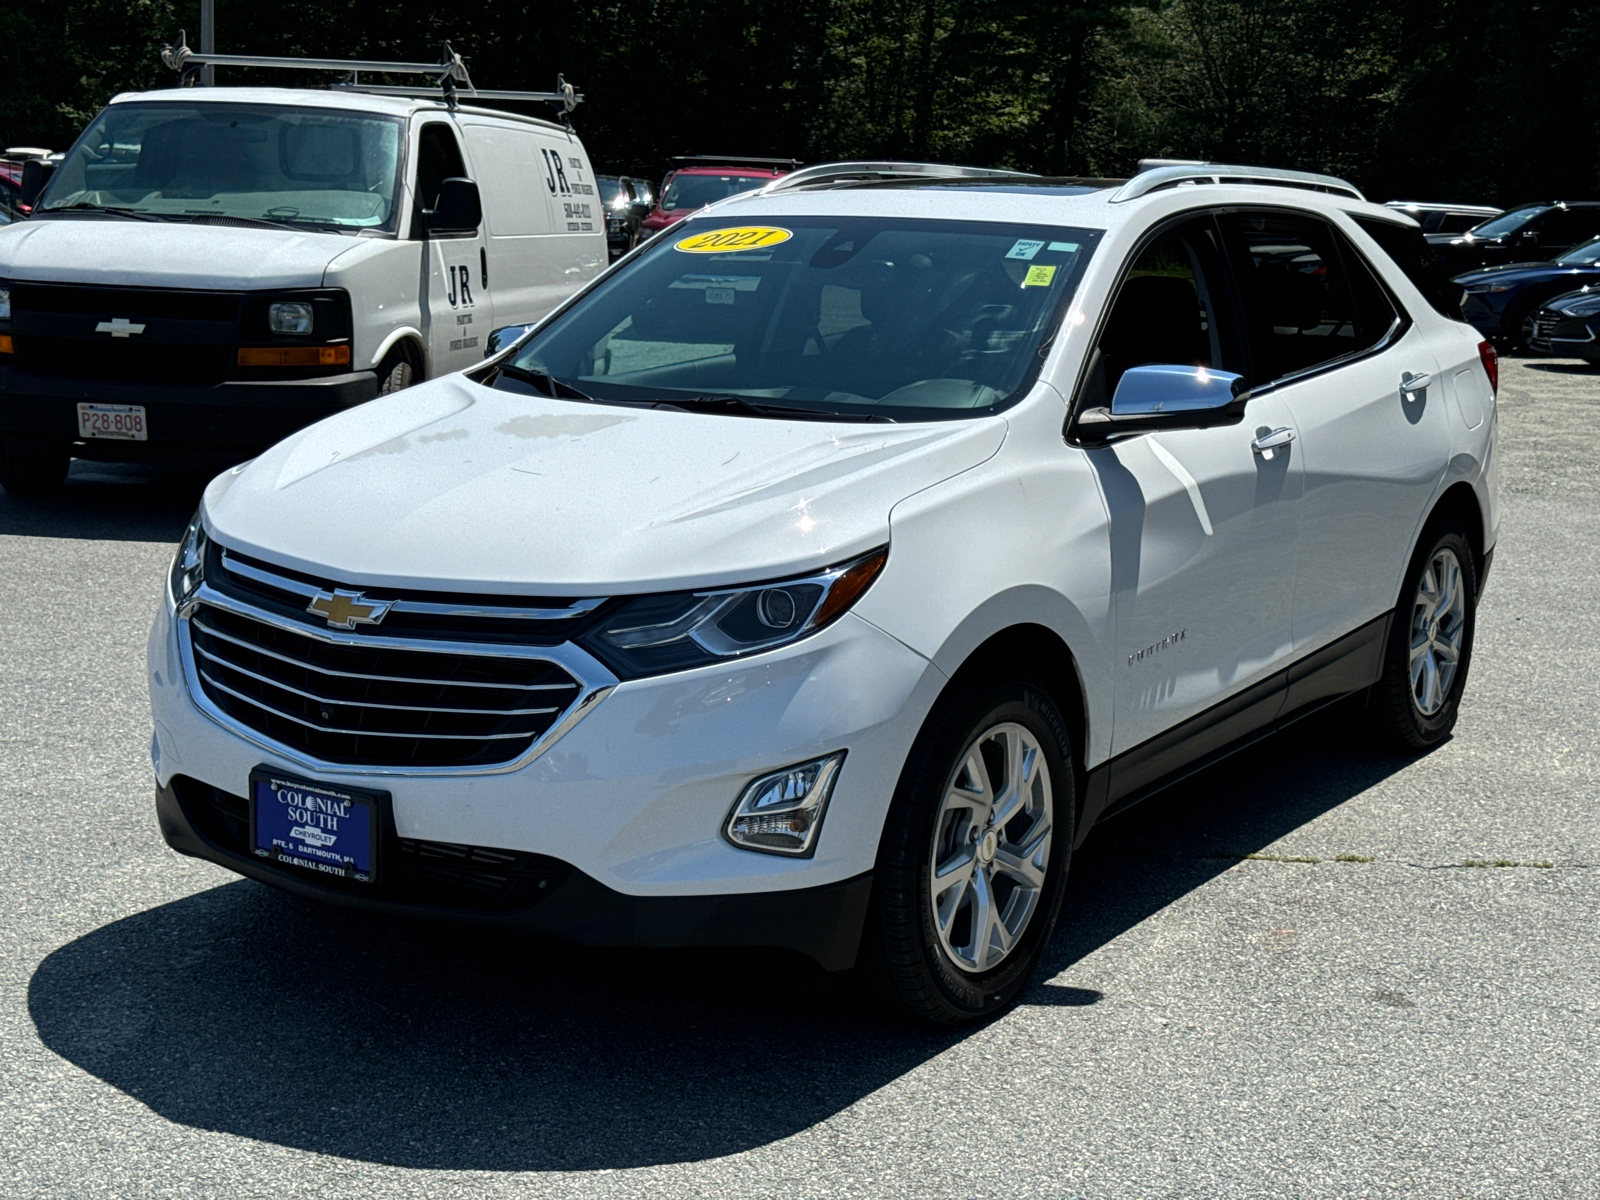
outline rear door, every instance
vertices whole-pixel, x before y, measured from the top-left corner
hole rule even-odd
[[[1271,395],[1287,406],[1298,429],[1305,479],[1292,626],[1297,656],[1322,647],[1393,609],[1415,535],[1443,476],[1450,451],[1450,416],[1434,350],[1349,241],[1326,221],[1305,212],[1251,210],[1224,217],[1225,234],[1247,308],[1253,366],[1253,394]]]
[[[525,324],[538,320],[599,271],[606,263],[604,217],[587,161],[575,139],[542,127],[468,116],[462,120],[469,150],[480,172],[488,232],[486,279],[494,297],[496,319],[500,325]]]

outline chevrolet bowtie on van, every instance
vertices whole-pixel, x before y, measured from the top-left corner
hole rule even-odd
[[[127,461],[198,451],[245,457],[322,417],[483,360],[482,342],[493,325],[534,321],[607,265],[605,223],[585,147],[565,125],[474,107],[463,68],[460,88],[368,90],[193,87],[117,96],[88,126],[48,181],[30,220],[0,229],[0,485],[17,494],[44,491],[61,483],[71,457]],[[209,56],[208,62],[305,67],[301,61]],[[528,95],[570,106],[577,98],[566,90]],[[424,64],[352,63],[351,68],[391,71]]]
[[[374,911],[476,921],[597,945],[762,945],[799,949],[830,969],[855,968],[909,1014],[950,1023],[991,1012],[1019,995],[1055,926],[1071,856],[1096,822],[1263,735],[1353,692],[1395,746],[1425,748],[1450,732],[1467,682],[1476,607],[1496,544],[1495,358],[1430,269],[1416,224],[1331,177],[1214,166],[1162,167],[1115,185],[889,163],[814,167],[706,209],[651,242],[487,362],[316,424],[212,482],[173,564],[149,645],[158,821],[171,846],[301,895]]]

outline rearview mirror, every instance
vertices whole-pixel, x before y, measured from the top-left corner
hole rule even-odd
[[[1204,428],[1238,423],[1242,418],[1250,394],[1243,376],[1206,367],[1171,364],[1151,364],[1129,368],[1120,377],[1109,408],[1089,408],[1078,417],[1078,435],[1087,443],[1102,444],[1111,437],[1159,430]]]
[[[40,159],[29,159],[23,163],[19,189],[18,203],[25,208],[31,209],[56,169],[57,163]]]
[[[442,181],[434,209],[423,211],[425,227],[430,234],[474,234],[482,221],[482,206],[478,187],[473,180],[456,177]]]

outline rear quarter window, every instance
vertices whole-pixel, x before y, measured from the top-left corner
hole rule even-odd
[[[1462,320],[1460,305],[1461,290],[1451,282],[1438,263],[1421,230],[1387,221],[1358,216],[1353,218],[1358,226],[1372,238],[1438,313],[1452,320]]]

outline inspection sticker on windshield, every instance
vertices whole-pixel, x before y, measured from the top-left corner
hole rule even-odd
[[[1029,268],[1021,284],[1022,288],[1033,287],[1049,287],[1058,268],[1053,265],[1034,265]]]
[[[1045,243],[1040,240],[1019,239],[1007,253],[1005,257],[1009,259],[1030,260],[1044,247]]]
[[[1048,249],[1053,252],[1076,252],[1079,247],[1077,243],[1053,241],[1049,243]]]
[[[751,226],[720,229],[692,235],[677,242],[674,248],[681,252],[706,254],[745,251],[772,247],[790,239],[793,235],[791,230],[774,227]]]

